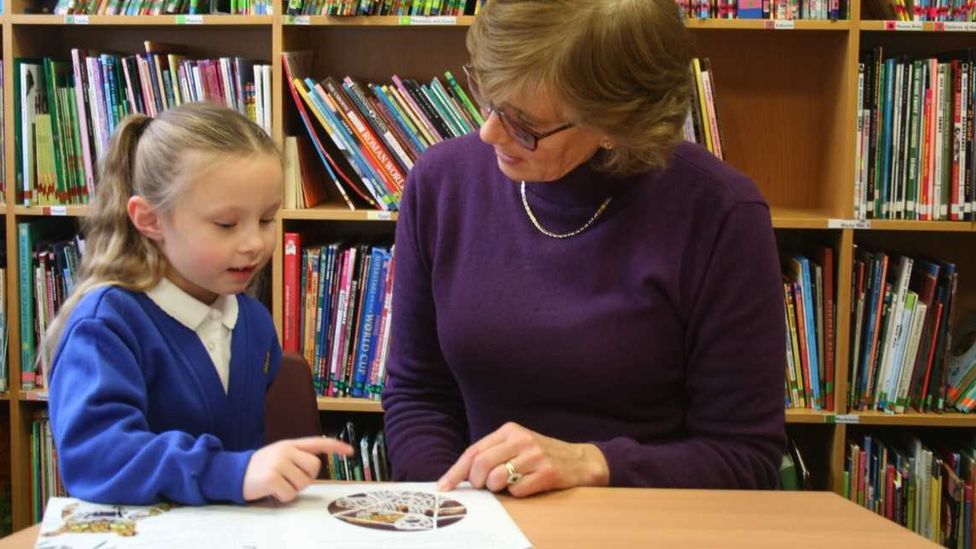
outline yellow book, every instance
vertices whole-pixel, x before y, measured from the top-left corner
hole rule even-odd
[[[283,205],[283,209],[296,209],[299,205],[299,193],[298,189],[301,184],[299,166],[297,137],[293,136],[286,136],[283,149],[285,162],[285,185]]]
[[[50,114],[37,114],[35,120],[36,174],[36,185],[34,191],[38,205],[49,205],[54,203],[54,191],[57,186],[57,174],[54,162],[54,149],[52,120]]]
[[[806,401],[804,392],[805,388],[805,384],[802,372],[802,368],[801,359],[799,353],[799,343],[796,329],[795,316],[795,309],[792,298],[789,283],[784,283],[784,296],[786,303],[786,313],[788,329],[790,337],[790,348],[788,351],[794,359],[789,363],[793,368],[792,376],[794,385],[793,391],[796,395],[793,401],[796,405],[802,408],[806,408]]]
[[[714,154],[714,151],[708,123],[709,119],[705,103],[706,97],[701,76],[701,66],[698,58],[692,58],[693,73],[697,92],[699,99],[700,114],[702,121],[702,132],[705,142],[704,144],[708,150]]]

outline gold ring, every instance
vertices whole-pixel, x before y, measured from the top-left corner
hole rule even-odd
[[[516,468],[510,459],[504,464],[508,474],[507,479],[507,484],[510,485],[515,483],[519,481],[523,476]]]

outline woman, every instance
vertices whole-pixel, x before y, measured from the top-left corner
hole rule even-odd
[[[784,334],[779,267],[768,207],[753,183],[697,146],[679,142],[691,92],[689,42],[673,0],[491,0],[467,33],[469,85],[488,117],[479,133],[432,148],[411,171],[397,227],[397,278],[387,388],[383,397],[389,452],[396,480],[439,480],[439,489],[451,489],[461,481],[518,496],[583,485],[727,488],[774,488],[784,443]]]

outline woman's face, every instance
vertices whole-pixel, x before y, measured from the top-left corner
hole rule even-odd
[[[505,116],[537,134],[543,134],[568,123],[560,114],[565,111],[550,95],[546,90],[540,90],[536,93],[520,95],[498,107],[488,117],[479,132],[480,139],[493,147],[500,170],[513,181],[541,182],[557,180],[592,157],[606,137],[595,130],[574,126],[538,140],[536,151],[528,150],[513,139],[502,122],[498,110],[503,111]]]

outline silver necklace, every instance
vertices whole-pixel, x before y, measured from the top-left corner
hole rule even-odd
[[[596,211],[582,226],[577,229],[567,233],[555,233],[548,230],[541,226],[531,209],[528,203],[526,195],[526,185],[523,179],[520,188],[521,200],[525,211],[531,222],[537,230],[546,236],[557,239],[563,239],[575,236],[587,230],[601,215],[611,202],[612,197],[606,198]]]

